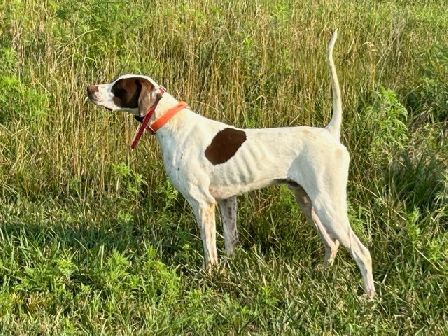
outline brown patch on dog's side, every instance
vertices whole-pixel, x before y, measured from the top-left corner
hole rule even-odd
[[[149,90],[153,88],[153,85],[146,80],[141,78],[127,78],[118,80],[112,87],[112,92],[114,96],[113,101],[116,105],[125,108],[137,108],[139,105],[139,100],[142,90],[149,86]]]
[[[247,137],[244,131],[232,128],[225,128],[217,133],[208,147],[206,148],[205,153],[206,158],[214,165],[216,165],[224,163],[234,156],[243,143],[246,141]]]

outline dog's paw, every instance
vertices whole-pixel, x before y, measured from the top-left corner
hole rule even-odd
[[[366,289],[363,294],[360,295],[360,299],[364,301],[374,301],[375,297],[375,289],[373,288],[371,289]]]

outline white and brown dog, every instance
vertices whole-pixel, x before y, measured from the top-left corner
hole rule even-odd
[[[140,122],[146,116],[157,129],[152,129],[161,147],[165,169],[172,183],[191,205],[199,226],[205,254],[205,266],[209,267],[218,262],[216,242],[215,207],[219,204],[224,230],[225,252],[232,255],[238,236],[236,224],[237,196],[245,192],[280,183],[288,184],[309,221],[314,223],[325,245],[325,264],[332,265],[340,242],[350,251],[361,272],[367,296],[373,297],[375,291],[372,273],[372,265],[370,253],[351,229],[347,213],[346,190],[350,158],[346,147],[340,143],[340,130],[342,119],[342,108],[340,90],[332,53],[337,36],[335,31],[328,46],[328,60],[331,72],[333,99],[333,117],[325,129],[306,126],[262,129],[239,129],[220,122],[205,118],[179,102],[152,79],[145,76],[129,74],[120,77],[109,84],[90,85],[87,89],[89,100],[112,111],[122,110],[132,113]]]

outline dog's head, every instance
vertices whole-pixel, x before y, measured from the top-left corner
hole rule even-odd
[[[134,114],[137,119],[145,115],[147,109],[155,103],[160,97],[159,85],[155,81],[148,77],[140,75],[128,74],[119,77],[110,83],[106,84],[89,85],[87,88],[87,95],[90,100],[97,105],[102,106],[111,111],[125,111]]]

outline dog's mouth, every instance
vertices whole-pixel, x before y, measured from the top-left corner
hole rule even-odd
[[[102,104],[94,95],[88,94],[85,100],[85,101],[89,101],[96,105],[105,109],[110,112],[114,110],[112,108]]]
[[[89,101],[95,104],[96,105],[98,105],[98,101],[94,95],[90,93],[89,92],[86,96],[85,101]]]

